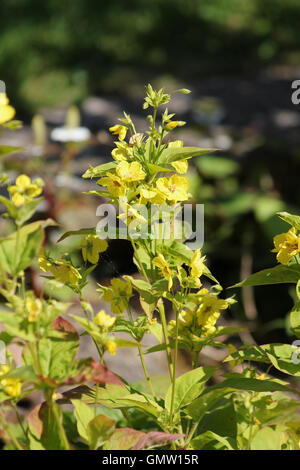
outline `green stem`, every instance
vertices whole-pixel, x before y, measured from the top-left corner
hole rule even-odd
[[[166,347],[166,353],[168,365],[169,373],[171,381],[172,381],[173,375],[173,367],[171,355],[171,350],[170,346],[168,333],[166,319],[164,306],[162,300],[158,305],[158,310],[159,310],[162,327],[163,331],[164,339]]]
[[[154,399],[155,397],[155,393],[153,387],[152,382],[150,377],[145,363],[141,345],[140,342],[141,341],[136,340],[137,342],[138,349],[140,358],[146,381],[150,389],[151,393],[153,396]],[[132,314],[130,307],[130,306],[128,303],[127,310],[129,319],[133,324],[134,322]]]
[[[90,322],[90,319],[87,311],[84,305],[84,301],[82,297],[82,293],[80,291],[80,301],[82,309],[88,322]],[[100,361],[102,364],[103,360],[103,354],[102,354],[98,345],[96,341],[93,337],[91,337],[94,343],[96,348],[99,355]]]
[[[184,449],[186,449],[188,446],[197,428],[199,424],[200,420],[196,420],[198,421],[195,421],[187,437],[186,441],[184,445]]]
[[[99,385],[97,382],[96,384],[95,398],[94,407],[94,414],[95,418],[97,414],[97,410],[98,394]]]
[[[173,418],[174,403],[175,393],[176,373],[177,362],[178,354],[178,335],[179,325],[178,316],[179,316],[177,311],[175,311],[176,317],[176,331],[175,344],[174,359],[173,366],[172,387],[171,403],[170,408],[170,425],[174,424],[173,423]]]
[[[137,250],[134,242],[130,237],[130,239],[134,252],[135,256],[139,265],[140,270],[144,276],[146,280],[150,283],[149,279],[141,261]]]
[[[153,396],[154,399],[155,397],[155,393],[153,387],[152,382],[147,370],[143,355],[142,349],[140,344],[138,341],[138,349],[141,362],[146,380],[150,389],[151,393]]]

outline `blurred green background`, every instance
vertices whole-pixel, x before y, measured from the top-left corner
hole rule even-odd
[[[78,101],[90,93],[119,90],[131,81],[136,83],[160,74],[170,74],[179,77],[189,78],[211,73],[252,73],[269,64],[289,64],[294,65],[299,63],[299,33],[300,11],[298,0],[126,0],[111,0],[107,2],[95,0],[49,0],[42,2],[35,0],[2,0],[0,6],[0,67],[2,79],[7,82],[16,99],[28,110],[44,105]]]
[[[300,167],[300,116],[298,108],[291,103],[291,81],[300,77],[300,50],[299,39],[300,7],[299,0],[113,0],[106,2],[95,0],[0,0],[0,78],[6,82],[8,93],[22,118],[29,124],[33,113],[48,108],[63,109],[74,103],[80,105],[84,123],[98,136],[111,124],[115,109],[126,109],[142,118],[145,114],[136,112],[136,106],[141,106],[145,83],[151,82],[155,85],[174,87],[178,84],[191,88],[193,94],[176,102],[174,110],[189,123],[187,128],[173,135],[191,145],[216,146],[222,150],[218,156],[197,159],[190,174],[195,202],[205,203],[205,249],[216,277],[226,286],[232,285],[252,272],[275,264],[275,257],[271,252],[273,235],[288,228],[273,215],[282,209],[300,213],[299,173]],[[292,304],[288,286],[278,286],[236,292],[241,301],[234,309],[234,318],[252,323],[254,333],[259,341],[283,341],[289,333],[285,318]],[[101,159],[110,158],[111,144],[103,133],[92,153]],[[101,119],[97,120],[97,106],[104,108]],[[89,97],[100,97],[107,101],[88,101]],[[47,124],[53,125],[51,112]],[[105,109],[112,111],[106,118]]]

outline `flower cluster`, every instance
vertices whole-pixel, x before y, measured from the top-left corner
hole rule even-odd
[[[39,196],[42,192],[43,180],[39,179],[34,182],[32,182],[30,177],[26,175],[22,174],[23,175],[18,176],[16,180],[15,185],[9,185],[8,190],[11,196],[13,204],[18,207],[22,205],[27,202],[31,202],[35,197]]]

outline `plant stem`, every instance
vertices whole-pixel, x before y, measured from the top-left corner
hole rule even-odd
[[[153,396],[154,399],[155,397],[155,393],[153,387],[152,382],[150,377],[145,363],[141,345],[139,340],[136,340],[137,342],[138,349],[140,358],[144,373],[147,383]],[[129,303],[128,304],[127,310],[129,319],[133,324],[134,322],[132,314]]]
[[[149,376],[146,365],[144,359],[142,349],[140,344],[138,341],[138,349],[141,362],[145,376],[147,382],[151,392],[153,396],[153,398],[155,398],[155,394],[150,376]]]
[[[169,371],[171,381],[172,381],[173,375],[173,367],[171,355],[171,350],[170,346],[168,333],[164,306],[162,300],[158,305],[158,309],[160,314],[160,318],[161,320],[164,338],[165,343],[166,347],[166,352]]]
[[[90,319],[87,311],[84,305],[84,301],[82,297],[82,293],[80,291],[80,301],[82,309],[88,322],[90,322]],[[91,337],[94,343],[96,348],[99,355],[100,361],[102,364],[103,360],[103,353],[102,355],[99,347],[96,341],[93,337]]]
[[[199,424],[200,420],[196,420],[198,421],[195,421],[188,435],[185,443],[184,446],[185,450],[187,448],[197,428]]]
[[[130,238],[131,243],[134,251],[135,256],[137,260],[141,271],[147,281],[150,282],[146,272],[138,254],[138,252],[135,245],[134,241]]]
[[[176,317],[176,331],[175,344],[174,359],[173,366],[172,387],[171,403],[170,408],[170,425],[174,424],[173,423],[173,415],[174,405],[175,391],[176,375],[176,371],[178,352],[178,337],[179,321],[178,316],[179,316],[177,311],[175,311]]]

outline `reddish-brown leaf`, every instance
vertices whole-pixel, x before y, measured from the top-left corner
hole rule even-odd
[[[172,434],[161,432],[160,432],[153,431],[146,434],[142,437],[139,440],[134,446],[132,449],[135,450],[140,450],[145,449],[149,447],[155,447],[160,446],[160,447],[164,446],[169,443],[177,440],[184,437],[186,435],[182,434]]]

